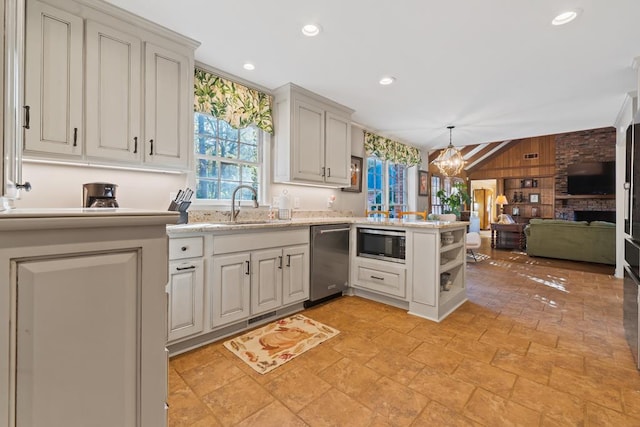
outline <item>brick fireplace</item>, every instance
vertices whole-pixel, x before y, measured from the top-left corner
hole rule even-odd
[[[558,199],[567,195],[567,166],[576,163],[594,161],[615,161],[616,129],[611,127],[580,131],[555,135],[556,155],[555,190],[556,194],[555,209],[555,218],[573,220],[579,217],[588,217],[587,212],[594,212],[593,217],[600,216],[614,219],[590,219],[615,222],[615,198],[599,198],[595,196],[591,198],[580,198]],[[581,213],[576,215],[576,211]]]

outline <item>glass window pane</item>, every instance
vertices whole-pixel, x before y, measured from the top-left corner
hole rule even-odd
[[[220,190],[219,199],[224,199],[229,200],[232,198],[232,194],[235,188],[239,185],[240,185],[240,182],[236,181],[221,181],[220,184]]]
[[[238,158],[238,143],[229,141],[220,140],[219,156],[221,157],[234,159]]]
[[[251,145],[241,144],[240,147],[240,154],[239,159],[244,161],[251,162],[258,162],[258,150],[255,145]]]
[[[241,143],[253,145],[257,145],[258,141],[258,132],[256,126],[251,126],[240,130],[240,135],[239,139]]]
[[[221,179],[226,180],[232,180],[238,182],[240,181],[240,168],[237,164],[221,162]]]
[[[218,122],[219,126],[218,130],[219,132],[219,138],[228,140],[233,141],[237,141],[238,139],[239,131],[231,127],[227,122],[221,120]]]
[[[207,134],[213,136],[215,136],[217,128],[217,119],[211,116],[205,114],[199,113],[194,113],[194,129],[195,133],[200,134]]]
[[[196,199],[218,199],[218,186],[216,181],[204,180],[200,179],[196,181]]]
[[[217,140],[214,138],[204,136],[196,134],[194,138],[195,147],[196,153],[209,156],[218,156],[217,149]]]
[[[217,178],[218,176],[218,162],[210,160],[202,159],[198,159],[196,163],[196,177]]]
[[[255,166],[243,165],[241,169],[242,171],[241,179],[244,184],[248,184],[254,186],[254,188],[257,188],[258,176],[258,168]]]

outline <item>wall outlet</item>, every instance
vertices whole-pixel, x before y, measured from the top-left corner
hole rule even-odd
[[[274,207],[278,207],[279,205],[279,196],[273,196],[272,199],[272,206]]]
[[[300,207],[300,199],[299,197],[295,197],[294,200],[294,209],[299,209]]]

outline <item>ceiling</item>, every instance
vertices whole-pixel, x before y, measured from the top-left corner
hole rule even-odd
[[[406,0],[395,2],[374,2],[368,0],[277,1],[235,0],[107,0],[114,4],[201,42],[195,54],[196,60],[269,89],[292,82],[354,109],[353,120],[369,130],[428,150],[446,146],[449,139],[447,125],[454,125],[453,145],[470,145],[609,126],[613,126],[627,93],[636,89],[636,77],[631,63],[640,53],[640,0],[482,0]],[[559,13],[576,6],[582,10],[576,21],[563,26],[551,26],[551,20]],[[312,38],[302,36],[301,27],[308,22],[318,23],[323,29],[319,36]],[[388,75],[395,77],[397,82],[389,86],[378,85],[379,78]],[[255,64],[255,71],[243,70],[246,61]]]

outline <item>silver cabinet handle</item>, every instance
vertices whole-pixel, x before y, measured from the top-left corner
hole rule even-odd
[[[281,256],[277,257],[279,258],[279,263],[278,268],[281,269],[283,268],[283,257]]]
[[[192,265],[193,266],[181,267],[177,267],[176,269],[177,271],[190,270],[195,269],[196,267]]]
[[[331,171],[330,166],[328,169],[327,167],[328,173],[328,175],[326,176],[331,177]]]
[[[250,261],[245,261],[246,265],[246,270],[245,274],[247,275],[250,275]]]
[[[291,265],[291,255],[287,255],[287,262],[286,267],[290,267]]]
[[[324,230],[320,230],[319,234],[333,233],[338,232],[350,231],[350,229],[348,228],[340,228],[336,229],[332,229]]]
[[[373,279],[384,281],[384,278],[383,277],[373,276],[369,276]]]

